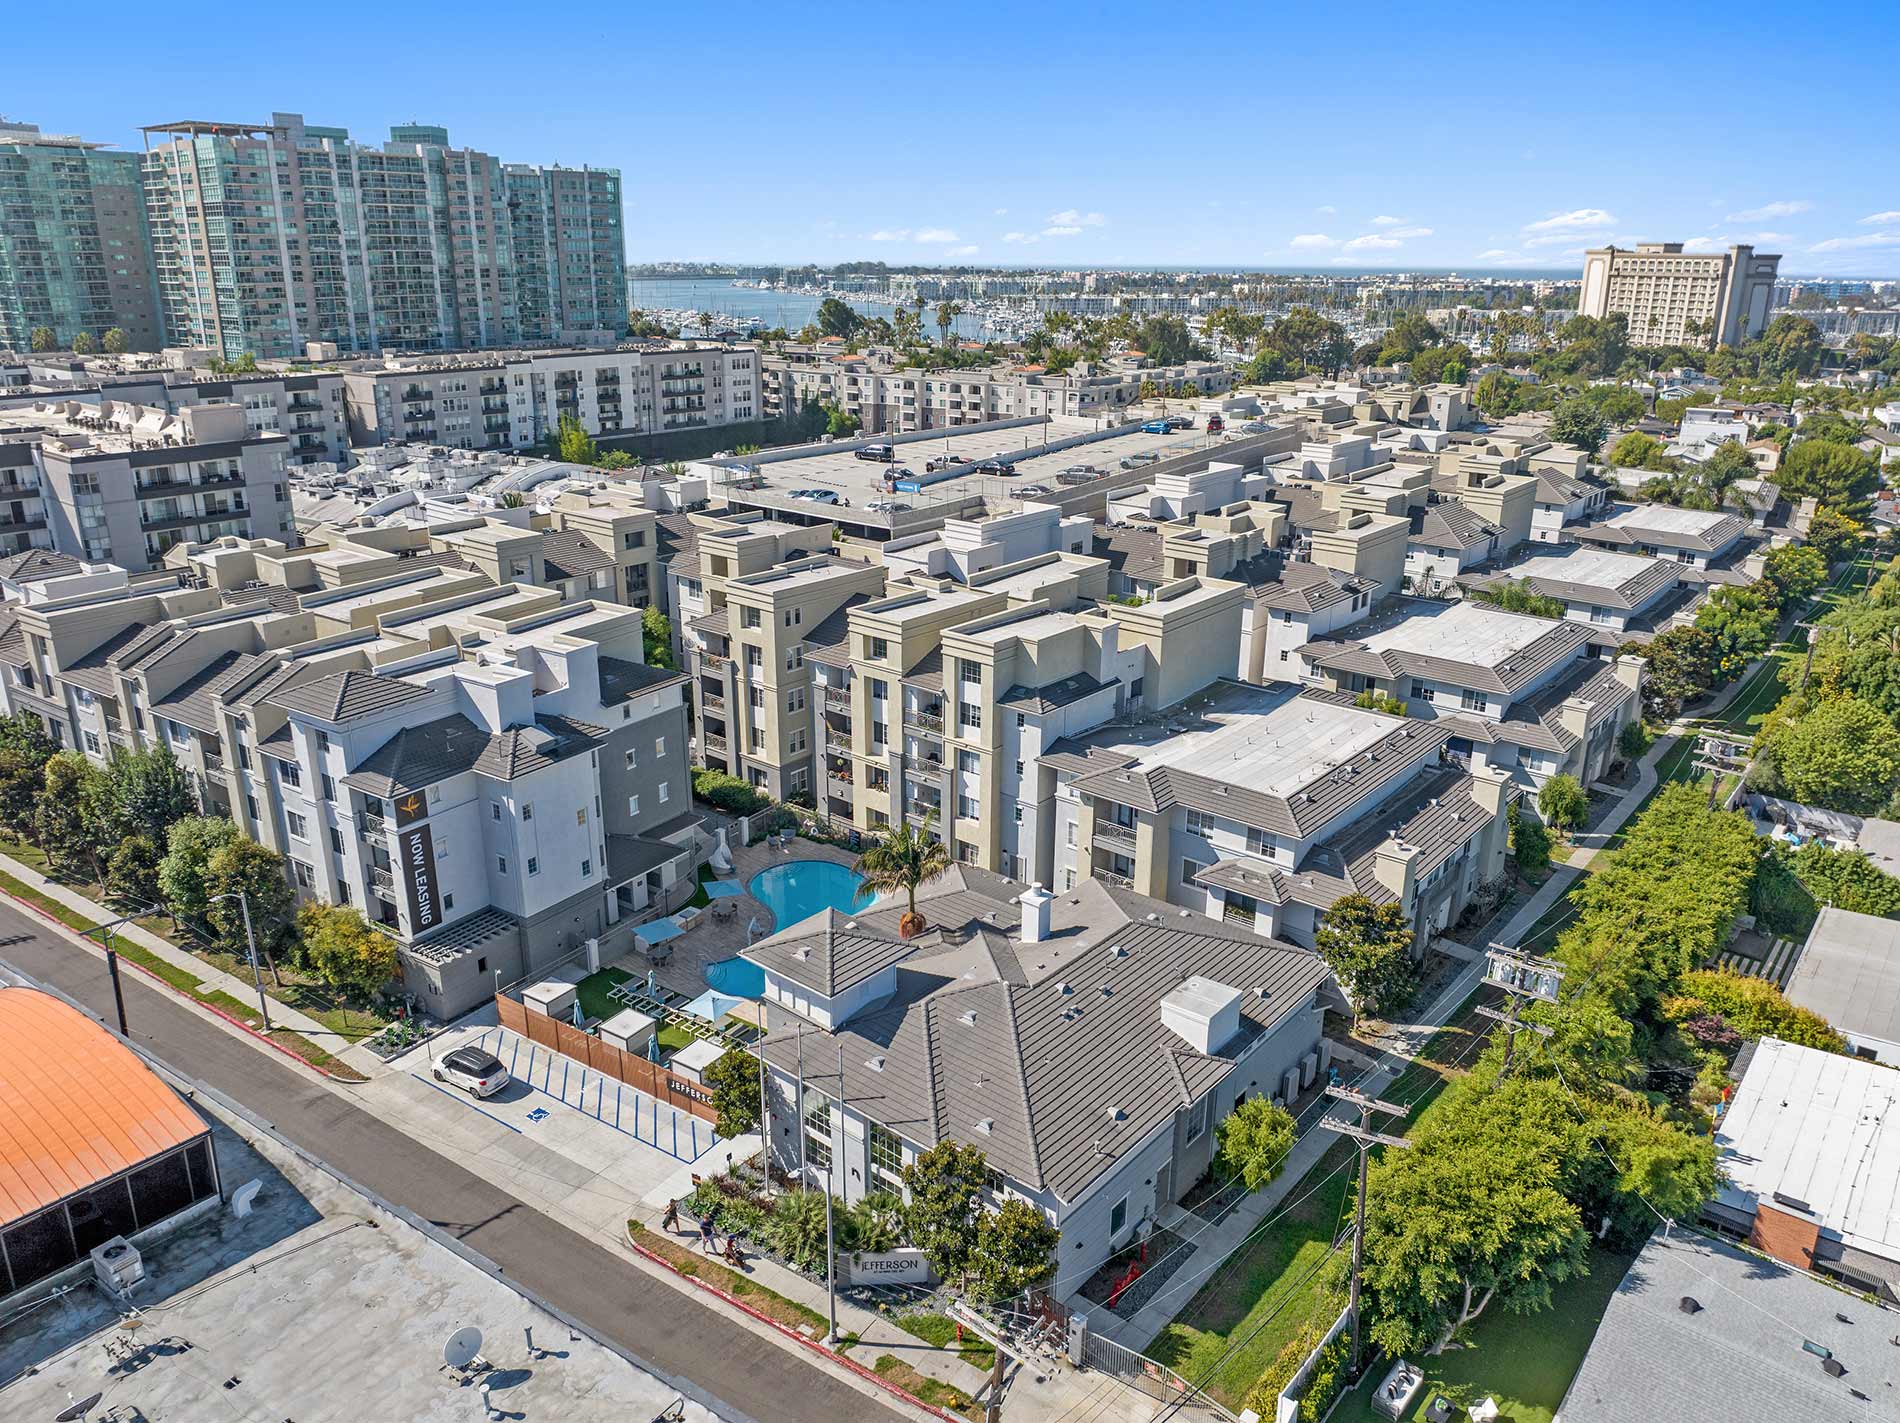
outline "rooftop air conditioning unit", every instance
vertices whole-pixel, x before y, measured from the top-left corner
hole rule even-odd
[[[122,1236],[116,1236],[91,1251],[90,1256],[97,1279],[110,1292],[124,1292],[146,1278],[142,1259],[137,1249]]]

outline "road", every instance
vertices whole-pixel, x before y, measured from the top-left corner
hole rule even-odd
[[[280,1135],[375,1193],[435,1224],[499,1266],[508,1277],[659,1371],[689,1380],[731,1407],[770,1423],[836,1423],[843,1418],[909,1418],[913,1415],[847,1384],[713,1307],[683,1293],[424,1147],[267,1051],[203,1019],[136,971],[123,972],[128,1026],[137,1045],[181,1073],[206,1083],[269,1122]],[[52,985],[112,1023],[111,985],[103,959],[67,942],[29,913],[0,900],[0,960],[28,977]]]

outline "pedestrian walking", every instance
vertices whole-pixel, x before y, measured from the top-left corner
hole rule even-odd
[[[708,1255],[716,1255],[715,1230],[711,1216],[703,1217],[700,1223],[700,1238],[701,1244]]]
[[[680,1225],[678,1200],[670,1200],[663,1216],[662,1223],[663,1229],[671,1233],[677,1233]]]

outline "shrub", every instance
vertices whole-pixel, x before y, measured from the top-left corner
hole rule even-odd
[[[1624,727],[1618,737],[1618,751],[1623,758],[1631,762],[1639,761],[1647,752],[1655,740],[1644,722],[1638,717]]]
[[[1519,872],[1528,877],[1540,874],[1550,865],[1550,836],[1546,828],[1534,817],[1523,813],[1517,804],[1513,803],[1508,812],[1509,851],[1517,861]]]
[[[1716,1015],[1743,1038],[1772,1037],[1821,1050],[1840,1053],[1848,1050],[1844,1039],[1817,1013],[1789,1002],[1779,989],[1767,981],[1722,970],[1696,970],[1682,976],[1678,993],[1664,1002],[1666,1016],[1680,1024]]]
[[[1317,1423],[1325,1417],[1348,1382],[1346,1372],[1351,1348],[1350,1335],[1343,1331],[1321,1350],[1299,1401],[1299,1423]]]
[[[1336,1315],[1335,1305],[1340,1302],[1335,1299],[1330,1304],[1314,1310],[1311,1318],[1284,1345],[1244,1398],[1244,1407],[1264,1418],[1275,1417],[1278,1397],[1307,1358],[1318,1349],[1330,1322],[1328,1315]]]
[[[731,815],[751,815],[766,808],[771,804],[770,799],[739,778],[725,773],[709,770],[694,770],[693,775],[693,792],[696,797]]]

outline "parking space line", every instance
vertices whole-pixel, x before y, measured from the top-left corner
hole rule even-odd
[[[427,1078],[411,1071],[410,1076],[419,1082],[457,1101],[500,1125],[517,1134],[523,1134],[520,1129],[504,1119],[466,1100],[460,1095]]]

